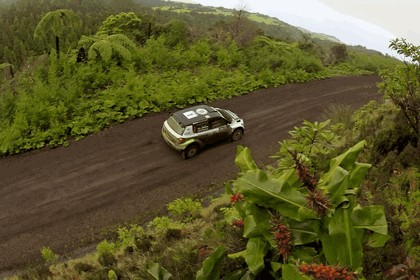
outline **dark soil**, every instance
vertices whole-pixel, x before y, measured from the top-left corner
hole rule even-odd
[[[227,141],[203,150],[196,158],[183,160],[180,154],[172,150],[165,144],[160,135],[161,127],[169,112],[153,114],[118,125],[65,147],[34,152],[0,159],[0,274],[42,261],[40,251],[43,246],[50,247],[59,255],[66,255],[88,246],[113,232],[117,226],[134,222],[140,223],[146,221],[164,209],[166,204],[177,198],[192,195],[202,196],[220,189],[225,181],[235,177],[237,172],[234,161],[237,144],[249,147],[257,163],[262,165],[270,162],[270,158],[279,148],[278,141],[288,136],[288,131],[301,124],[303,120],[315,121],[321,119],[327,106],[338,103],[346,104],[356,108],[371,100],[379,97],[376,84],[380,79],[375,76],[361,76],[330,79],[261,90],[229,100],[222,100],[209,104],[232,110],[245,119],[246,132],[241,140],[232,143]]]

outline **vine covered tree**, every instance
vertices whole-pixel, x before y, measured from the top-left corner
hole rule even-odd
[[[80,30],[82,24],[81,20],[72,10],[64,9],[58,9],[60,10],[51,11],[44,15],[36,27],[34,33],[34,37],[40,39],[48,41],[51,43],[51,37],[55,45],[55,49],[57,53],[58,57],[61,51],[60,46],[60,41],[66,40],[69,34],[75,34],[69,31],[76,30]]]

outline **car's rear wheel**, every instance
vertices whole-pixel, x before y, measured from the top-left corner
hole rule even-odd
[[[198,151],[198,146],[195,144],[191,144],[184,150],[182,154],[184,159],[188,159],[193,157],[197,155]]]
[[[242,138],[243,133],[243,129],[239,128],[238,128],[234,130],[231,136],[231,141],[236,141]]]

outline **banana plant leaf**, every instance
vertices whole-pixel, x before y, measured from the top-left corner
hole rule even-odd
[[[347,188],[347,181],[345,180],[349,174],[349,172],[343,168],[339,166],[335,166],[331,169],[321,177],[319,188],[326,190],[330,197],[333,207],[336,207],[345,201],[346,201],[346,197],[342,198]]]
[[[282,279],[285,280],[310,280],[313,279],[308,276],[304,275],[303,275],[295,265],[289,264],[284,264],[282,268]]]
[[[350,148],[344,153],[331,160],[330,165],[330,170],[338,166],[339,166],[346,170],[351,170],[353,167],[357,159],[360,152],[362,151],[366,144],[366,140],[361,141]]]
[[[250,238],[248,241],[246,248],[245,260],[247,264],[250,271],[255,275],[256,275],[260,272],[265,268],[264,258],[269,248],[269,245],[264,238]]]
[[[317,232],[320,230],[316,229],[319,227],[318,222],[313,220],[302,222],[298,222],[290,219],[288,228],[292,234],[293,241],[293,245],[301,245],[310,243],[318,240],[318,236]]]
[[[300,221],[317,218],[314,212],[306,206],[306,200],[304,195],[294,188],[289,185],[287,181],[268,177],[263,171],[258,169],[248,171],[242,176],[235,180],[233,184],[236,189],[245,196],[248,202],[254,203],[262,207],[271,208],[277,210],[281,215]]]
[[[258,169],[258,168],[255,162],[252,157],[251,152],[249,148],[238,145],[237,148],[236,156],[235,161],[235,165],[238,166],[242,173],[250,170],[254,170]]]
[[[369,236],[368,244],[373,247],[381,247],[389,240],[387,223],[383,207],[381,206],[372,206],[362,207],[359,205],[354,208],[352,215],[353,224],[354,228],[359,229],[366,229],[374,232],[374,234]]]
[[[247,279],[245,278],[244,278],[247,271],[248,270],[243,269],[237,270],[227,275],[220,280],[236,280]]]
[[[334,208],[338,207],[341,204],[348,201],[347,194],[349,194],[349,190],[357,188],[365,177],[366,173],[371,166],[370,164],[360,163],[356,162],[358,154],[361,152],[365,144],[365,141],[361,141],[341,155],[331,160],[329,171],[322,176],[319,187],[327,191],[331,199],[332,204]]]
[[[170,273],[158,263],[152,263],[148,270],[146,271],[154,278],[152,279],[161,280],[168,280],[172,278],[172,274]]]
[[[267,209],[258,206],[254,204],[247,204],[246,211],[246,216],[244,220],[244,229],[243,236],[247,238],[257,237],[260,236],[264,236],[267,240],[272,239],[272,226],[270,223],[270,215]]]
[[[224,246],[220,246],[216,248],[216,249],[211,255],[204,260],[202,268],[197,272],[196,277],[197,280],[218,280],[222,263],[226,254],[226,250]]]
[[[314,248],[307,246],[295,246],[292,251],[292,255],[294,259],[297,259],[302,262],[311,263],[316,262],[320,262],[320,255]]]
[[[244,258],[248,266],[249,270],[253,275],[257,275],[260,272],[265,268],[264,258],[268,251],[270,246],[268,242],[262,237],[257,237],[249,239],[245,250],[235,253],[227,255],[232,259],[240,258]]]
[[[323,231],[319,233],[323,247],[324,253],[329,264],[334,265],[350,266],[355,269],[361,266],[363,257],[362,246],[363,230],[359,229],[355,229],[351,217],[352,211],[352,207],[346,209],[340,208],[336,210],[328,225],[328,233]]]

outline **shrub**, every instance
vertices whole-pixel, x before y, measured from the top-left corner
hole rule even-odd
[[[117,261],[117,260],[113,253],[109,252],[105,252],[107,253],[100,253],[98,257],[98,262],[104,267],[111,267],[118,262]]]
[[[125,227],[122,227],[118,229],[118,237],[119,241],[118,246],[124,248],[130,246],[134,246],[135,244],[135,239],[144,235],[144,230],[141,226],[133,224],[132,224],[129,230]]]
[[[102,241],[97,245],[97,252],[100,254],[112,254],[114,252],[115,248],[115,244],[106,240]]]
[[[199,216],[201,209],[202,211],[202,206],[201,202],[197,200],[193,200],[192,198],[180,198],[170,202],[167,206],[167,208],[171,215],[175,218],[179,220],[184,222],[188,222],[195,218]]]
[[[167,230],[173,222],[169,217],[163,216],[165,217],[156,217],[150,222],[147,225],[149,229],[152,229],[158,232],[162,233],[167,231]]]
[[[54,264],[58,262],[59,256],[55,253],[54,252],[51,248],[47,247],[43,247],[41,250],[41,254],[44,260],[47,264]]]
[[[89,272],[94,270],[94,267],[91,265],[87,263],[82,262],[78,262],[74,264],[74,269],[80,273],[85,272]]]

